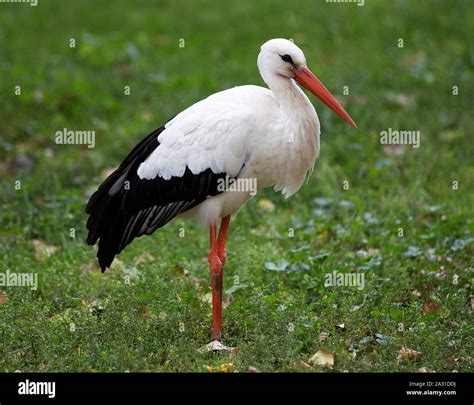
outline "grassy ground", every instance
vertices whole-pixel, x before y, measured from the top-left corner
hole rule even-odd
[[[472,253],[473,164],[472,121],[474,57],[474,7],[471,1],[398,1],[366,0],[365,5],[327,3],[323,1],[242,1],[236,2],[186,1],[64,1],[39,0],[39,5],[0,4],[0,155],[1,189],[0,272],[38,272],[39,289],[0,286],[0,369],[6,371],[201,371],[212,370],[313,371],[327,370],[307,362],[321,348],[334,356],[334,371],[473,370]],[[310,66],[344,104],[360,128],[353,130],[313,98],[323,126],[322,151],[312,176],[296,196],[288,200],[268,189],[248,204],[232,224],[225,275],[225,342],[241,349],[235,354],[201,354],[197,351],[210,337],[209,279],[206,256],[208,236],[193,223],[175,222],[150,237],[138,239],[119,256],[111,271],[101,274],[95,262],[95,249],[85,245],[85,203],[108,169],[118,164],[140,138],[185,107],[215,91],[246,83],[262,83],[255,65],[259,45],[271,37],[291,37],[304,49]],[[380,143],[380,130],[421,130],[420,148],[386,149]],[[64,128],[96,131],[96,146],[55,145],[53,133]],[[324,275],[333,271],[365,274],[365,287],[324,287]],[[422,353],[397,360],[402,346]],[[343,96],[343,86],[349,86],[350,94]],[[70,48],[70,38],[76,39],[76,48]],[[128,84],[132,94],[123,95]],[[22,95],[14,95],[19,84]]]

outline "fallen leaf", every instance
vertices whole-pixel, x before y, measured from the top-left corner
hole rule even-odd
[[[199,298],[201,301],[201,302],[210,304],[211,302],[212,304],[212,294],[213,293],[209,292],[208,293],[200,295]]]
[[[312,367],[307,363],[303,361],[297,361],[293,363],[295,368],[296,368],[300,371],[303,371],[312,370]]]
[[[59,248],[55,246],[49,245],[38,239],[33,239],[32,242],[33,247],[36,260],[41,261],[45,260],[46,259],[55,253]]]
[[[329,333],[323,332],[322,331],[319,335],[319,341],[323,341],[327,339],[329,337]]]
[[[218,366],[206,366],[207,371],[210,372],[218,372],[227,373],[232,371],[235,367],[233,363],[224,363]]]
[[[328,350],[326,349],[320,349],[308,360],[308,364],[312,365],[313,366],[317,365],[326,367],[333,368],[334,364],[334,357],[332,353]]]
[[[146,252],[134,258],[134,264],[137,265],[142,263],[151,262],[155,260],[155,257],[148,252]]]
[[[411,295],[416,298],[420,298],[421,297],[421,293],[419,291],[415,289],[416,290],[411,291]]]
[[[403,347],[399,350],[397,358],[398,361],[407,360],[415,360],[415,361],[420,359],[422,355],[422,353],[415,350],[404,347]]]
[[[8,300],[8,296],[6,292],[4,291],[0,291],[0,305],[4,305],[7,301]]]
[[[104,308],[100,300],[96,298],[93,298],[88,304],[88,308],[90,313],[96,315],[101,314],[99,313],[103,312]]]
[[[425,302],[423,308],[423,313],[436,312],[440,311],[440,307],[438,303],[430,297],[430,289],[426,287],[425,292]]]
[[[265,211],[269,212],[273,212],[275,209],[275,205],[271,200],[267,199],[260,199],[258,202],[258,206]]]
[[[370,248],[370,246],[367,251],[368,256],[373,256],[378,254],[379,253],[379,249],[374,248]]]
[[[434,371],[425,367],[422,367],[416,370],[419,373],[431,373]]]
[[[470,310],[474,312],[474,296],[471,296],[470,299]]]
[[[255,367],[250,366],[248,369],[248,372],[251,373],[260,373],[260,370],[259,370]]]
[[[460,361],[465,359],[463,357],[449,356],[446,360],[450,363],[458,363],[456,362]]]
[[[185,277],[189,275],[189,271],[180,265],[178,263],[173,269],[174,272],[180,275]]]

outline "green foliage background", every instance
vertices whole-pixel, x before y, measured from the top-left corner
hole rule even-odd
[[[414,371],[423,368],[436,371],[472,371],[472,271],[473,141],[474,4],[470,1],[366,0],[364,6],[313,1],[62,1],[40,0],[37,8],[24,4],[0,4],[0,220],[0,272],[39,272],[39,290],[0,286],[0,371],[204,371],[231,362],[231,370],[246,371],[252,366],[264,371],[324,371],[304,364],[321,347],[331,351],[335,359],[334,371]],[[268,189],[247,205],[232,224],[225,275],[225,343],[240,348],[237,354],[202,355],[197,351],[210,337],[209,279],[207,265],[207,234],[191,223],[175,222],[151,236],[137,240],[121,254],[113,269],[102,275],[95,264],[95,250],[85,245],[85,203],[105,174],[145,135],[184,108],[214,92],[245,83],[263,84],[255,64],[260,44],[273,37],[292,38],[304,50],[310,67],[343,103],[359,126],[353,130],[312,97],[322,124],[322,151],[312,176],[296,196],[288,200]],[[379,133],[387,128],[421,130],[421,148],[405,147],[402,154],[387,153],[379,142]],[[96,148],[54,144],[54,133],[64,128],[96,130]],[[324,287],[324,274],[332,272],[364,272],[366,288]],[[401,346],[422,352],[421,359],[396,360]],[[428,293],[440,310],[423,312]],[[261,199],[270,199],[277,208],[268,210]],[[131,96],[124,96],[123,86],[131,86]],[[179,228],[185,227],[186,237],[178,238]],[[350,95],[342,96],[343,86],[349,86]],[[288,229],[295,228],[295,237],[288,237]],[[21,86],[21,95],[15,95],[15,86]],[[350,189],[341,187],[347,179]],[[329,336],[320,342],[321,332]]]

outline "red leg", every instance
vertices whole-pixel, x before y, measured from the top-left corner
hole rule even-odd
[[[216,340],[220,341],[222,337],[222,300],[223,278],[223,265],[226,260],[226,241],[230,220],[230,215],[223,218],[221,224],[218,237],[216,239],[217,227],[215,223],[210,225],[210,240],[209,263],[211,275],[212,297],[212,311],[213,317],[212,336],[212,340]]]
[[[210,249],[208,257],[211,275],[212,297],[212,314],[213,318],[212,327],[212,340],[216,340],[220,341],[222,336],[222,283],[223,279],[222,274],[222,263],[218,255],[217,249],[216,228],[217,228],[215,223],[210,225]]]
[[[227,234],[229,229],[230,219],[230,215],[229,215],[222,218],[221,225],[217,241],[217,252],[222,264],[225,264],[226,260],[226,244]]]

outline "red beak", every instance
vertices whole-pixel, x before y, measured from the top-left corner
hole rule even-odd
[[[303,69],[297,71],[295,78],[299,83],[322,101],[338,115],[353,127],[355,128],[357,127],[355,123],[349,115],[327,89],[319,80],[308,68],[304,67]]]

